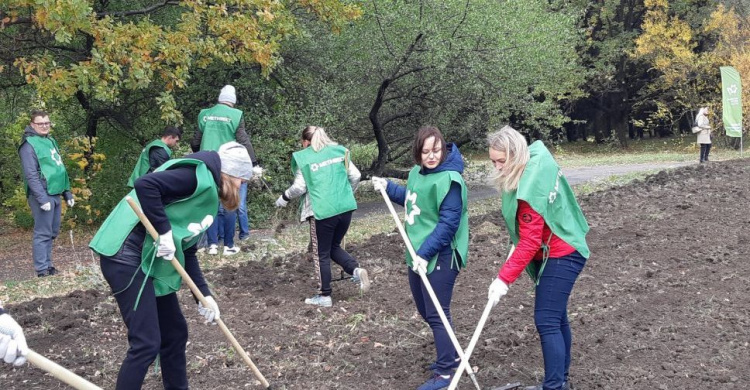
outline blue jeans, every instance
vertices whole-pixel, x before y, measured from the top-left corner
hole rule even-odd
[[[445,328],[420,276],[410,269],[408,273],[410,287],[418,311],[422,317],[428,324],[432,330],[436,351],[436,366],[435,373],[443,375],[452,374],[452,369],[458,366],[458,355]],[[435,269],[427,277],[441,305],[441,309],[452,326],[450,311],[450,306],[454,284],[459,273],[459,269],[451,269],[451,262],[452,258],[450,250],[439,254]]]
[[[576,251],[564,257],[548,259],[536,289],[534,318],[536,327],[540,336],[545,370],[545,375],[543,386],[544,390],[554,390],[561,389],[564,382],[568,376],[571,359],[571,349],[572,337],[567,314],[567,305],[574,283],[585,265],[586,259]]]
[[[250,236],[249,225],[247,210],[247,182],[242,182],[240,189],[240,203],[237,215],[239,224],[239,239],[241,240],[246,238]]]
[[[220,203],[217,217],[207,231],[208,245],[218,245],[219,237],[219,227],[221,226],[223,230],[223,241],[224,245],[230,248],[234,246],[234,232],[236,216],[236,210],[230,211],[225,210],[224,208]]]

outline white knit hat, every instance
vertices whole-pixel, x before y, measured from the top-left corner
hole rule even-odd
[[[234,141],[230,141],[220,146],[218,152],[221,162],[221,172],[231,176],[237,177],[249,181],[253,173],[252,171],[253,165],[247,150],[244,146]]]
[[[221,90],[218,98],[218,102],[223,102],[227,103],[236,104],[236,92],[235,88],[231,85],[225,85]]]

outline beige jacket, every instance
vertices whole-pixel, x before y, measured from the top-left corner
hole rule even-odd
[[[696,118],[696,126],[701,129],[697,134],[697,144],[711,144],[711,135],[712,129],[711,129],[709,120],[702,108]]]

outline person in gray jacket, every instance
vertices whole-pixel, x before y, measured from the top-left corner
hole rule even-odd
[[[21,144],[18,150],[23,170],[27,199],[34,221],[34,226],[32,248],[34,267],[38,277],[54,275],[58,272],[53,265],[52,256],[53,242],[60,230],[61,212],[61,195],[65,200],[69,207],[73,207],[75,202],[71,192],[70,181],[57,144],[54,138],[50,136],[51,124],[48,113],[40,110],[34,110],[31,114],[31,122],[25,129]]]

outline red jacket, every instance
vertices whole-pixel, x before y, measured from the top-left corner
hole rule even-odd
[[[573,253],[576,249],[552,233],[542,216],[532,209],[528,203],[522,200],[518,200],[517,219],[519,227],[519,241],[513,254],[503,265],[499,271],[498,276],[502,281],[509,285],[516,280],[532,260],[543,260],[542,244],[548,242],[549,252],[549,258],[559,258]]]

